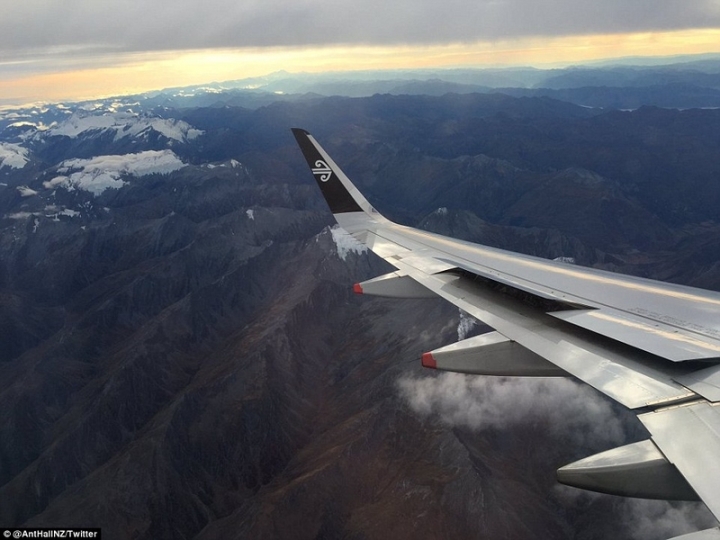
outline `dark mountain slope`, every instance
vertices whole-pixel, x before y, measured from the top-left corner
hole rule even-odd
[[[718,187],[711,182],[713,111],[643,111],[607,114],[548,100],[517,100],[503,96],[375,97],[363,100],[334,99],[278,104],[255,110],[162,110],[166,119],[184,119],[204,133],[191,140],[162,143],[187,164],[165,174],[121,175],[123,186],[96,194],[56,179],[66,173],[60,163],[96,148],[105,163],[129,163],[124,143],[138,153],[155,150],[160,138],[118,143],[99,133],[80,133],[81,142],[40,135],[23,143],[33,147],[27,169],[0,169],[0,326],[3,347],[0,382],[0,525],[101,526],[107,538],[620,538],[665,538],[707,520],[695,507],[656,505],[651,529],[638,532],[637,505],[618,498],[573,495],[555,486],[554,469],[575,459],[644,436],[620,411],[569,381],[540,382],[428,375],[418,363],[420,353],[465,336],[471,323],[442,301],[396,301],[352,296],[351,283],[388,271],[385,265],[327,226],[333,222],[287,128],[297,124],[311,129],[380,210],[411,225],[550,258],[571,257],[581,263],[691,283],[718,284],[717,225],[699,211]],[[671,184],[689,206],[681,220],[665,208]],[[687,174],[673,178],[662,167],[678,157]],[[683,192],[686,181],[708,180],[701,190]]]

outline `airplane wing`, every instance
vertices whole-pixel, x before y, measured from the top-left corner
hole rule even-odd
[[[377,212],[308,131],[293,129],[293,134],[338,224],[398,270],[354,286],[357,293],[394,297],[442,297],[493,328],[494,332],[467,339],[422,355],[424,367],[464,373],[509,376],[574,376],[635,412],[650,433],[652,438],[604,452],[558,469],[558,480],[568,485],[611,494],[673,500],[702,500],[720,521],[720,293],[580,267],[457,240],[393,223]],[[720,528],[682,536],[683,540],[720,539]]]

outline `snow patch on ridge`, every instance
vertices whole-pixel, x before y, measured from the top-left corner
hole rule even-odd
[[[19,220],[26,219],[30,217],[36,217],[39,215],[38,214],[34,212],[29,212],[23,211],[4,215],[6,218],[14,220]]]
[[[110,114],[98,114],[92,115],[74,114],[66,120],[47,129],[44,133],[49,136],[64,136],[75,138],[86,132],[115,130],[115,141],[128,137],[135,137],[152,129],[169,139],[181,142],[187,142],[196,138],[204,132],[194,128],[189,124],[181,120],[147,117],[125,112],[118,112]]]
[[[98,156],[90,159],[72,159],[61,162],[58,172],[62,174],[42,184],[47,189],[62,187],[70,191],[77,189],[88,191],[97,196],[111,188],[118,189],[126,183],[121,177],[126,176],[142,176],[150,174],[166,174],[182,168],[186,165],[170,150],[161,151],[146,151],[134,154]]]
[[[22,198],[33,196],[38,194],[38,192],[28,187],[28,186],[23,185],[16,188],[21,197],[24,197]]]
[[[0,168],[7,167],[18,169],[23,168],[29,161],[27,157],[29,151],[17,144],[0,142]]]
[[[330,230],[333,240],[336,245],[338,255],[342,260],[346,260],[347,255],[351,252],[353,252],[359,255],[367,251],[367,247],[358,241],[343,229],[337,225],[334,225]]]

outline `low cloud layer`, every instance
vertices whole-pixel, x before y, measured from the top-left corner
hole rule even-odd
[[[620,537],[635,540],[662,540],[717,526],[716,522],[709,510],[701,502],[683,502],[613,497],[613,507],[616,520],[617,531],[623,531]],[[608,496],[593,492],[572,488],[557,483],[555,490],[560,501],[566,506],[574,506],[578,508],[586,508]]]
[[[444,373],[436,377],[403,377],[398,382],[398,387],[403,398],[416,413],[427,418],[436,418],[450,427],[461,427],[479,431],[491,429],[517,429],[540,422],[547,426],[553,439],[567,441],[575,447],[607,447],[623,444],[625,439],[623,420],[618,418],[608,402],[590,387],[565,379],[529,379],[467,376],[455,373]],[[715,526],[715,521],[705,506],[700,503],[685,503],[624,498],[618,499],[617,520],[629,538],[636,540],[654,540],[671,537]],[[564,486],[557,484],[557,497],[568,506],[585,506],[589,500],[608,496]]]
[[[449,426],[467,428],[478,431],[493,429],[517,429],[540,422],[548,426],[552,438],[568,442],[576,448],[623,445],[626,437],[622,419],[618,418],[608,401],[591,388],[568,379],[533,379],[468,376],[454,373],[443,373],[436,377],[403,377],[397,382],[401,395],[414,412],[424,417],[434,417]],[[654,540],[671,537],[715,526],[715,521],[705,506],[700,503],[684,503],[622,498],[617,507],[618,524],[632,540]],[[606,496],[557,484],[557,496],[568,505],[583,506],[590,500]]]
[[[437,377],[406,377],[399,380],[398,385],[402,396],[415,412],[424,416],[435,416],[447,425],[466,427],[475,430],[510,428],[546,421],[549,430],[581,447],[622,443],[624,436],[623,426],[608,403],[591,388],[566,379],[539,379],[482,377],[445,373]]]
[[[715,520],[705,506],[700,503],[672,503],[661,501],[634,499],[627,499],[623,506],[621,518],[631,538],[638,540],[651,540],[669,538],[696,531],[716,526]]]
[[[477,320],[461,309],[459,311],[459,321],[457,330],[458,338],[458,342],[466,339],[477,326],[478,322]]]

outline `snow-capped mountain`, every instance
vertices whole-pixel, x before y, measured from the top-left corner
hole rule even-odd
[[[90,104],[68,106],[59,104],[0,111],[0,141],[13,142],[24,142],[30,145],[37,145],[52,138],[65,137],[71,139],[109,137],[115,142],[125,139],[134,140],[138,142],[159,138],[169,144],[186,144],[195,139],[203,133],[186,122],[175,118],[164,118],[143,109],[137,101],[126,101],[108,100]]]
[[[128,112],[82,113],[76,112],[65,121],[53,124],[46,129],[38,130],[35,136],[40,138],[55,137],[64,137],[75,138],[83,136],[112,133],[115,141],[125,138],[138,139],[151,137],[153,131],[171,141],[186,143],[201,135],[203,131],[197,130],[182,120],[166,119]]]
[[[28,149],[18,144],[0,142],[0,170],[4,167],[17,169],[22,168],[28,163]]]
[[[50,189],[64,188],[69,191],[79,189],[87,191],[97,196],[109,189],[118,189],[128,182],[124,178],[131,176],[140,177],[152,174],[167,174],[181,168],[186,165],[170,150],[154,151],[150,150],[134,154],[98,156],[90,159],[71,159],[63,161],[57,168],[59,175],[48,181],[43,181],[43,187]]]
[[[5,216],[16,220],[25,216],[57,218],[61,216],[74,217],[87,214],[93,203],[79,191],[97,197],[110,190],[117,190],[132,181],[149,175],[167,175],[188,165],[175,151],[194,143],[204,133],[181,119],[161,117],[148,111],[139,110],[137,102],[110,100],[89,104],[76,104],[71,106],[60,104],[0,111],[0,180],[7,187],[15,189],[20,198],[5,211]],[[78,192],[78,196],[68,196],[72,192]]]

